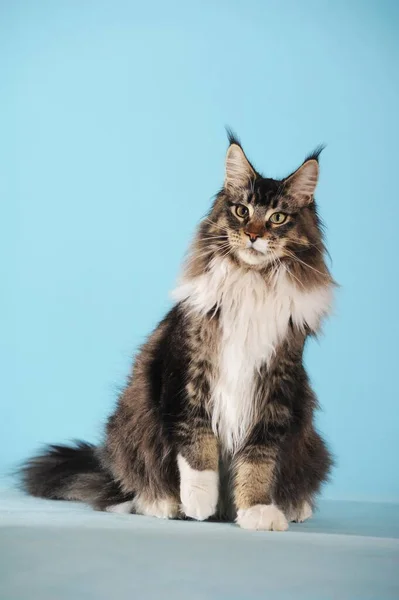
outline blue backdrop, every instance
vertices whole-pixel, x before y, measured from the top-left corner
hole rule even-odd
[[[229,124],[239,133],[250,158],[264,173],[281,177],[300,164],[305,155],[322,141],[328,144],[321,160],[321,179],[317,195],[322,216],[327,224],[333,273],[342,287],[337,296],[336,311],[320,341],[309,346],[306,359],[324,411],[318,420],[339,461],[332,483],[324,490],[327,497],[399,500],[398,456],[399,422],[397,371],[398,326],[397,229],[399,219],[398,198],[399,14],[397,2],[260,0],[137,2],[125,0],[0,1],[0,191],[2,199],[1,235],[2,319],[0,458],[3,474],[43,442],[64,441],[74,437],[96,441],[127,374],[135,350],[170,304],[168,295],[195,227],[222,182],[226,139],[223,125]]]

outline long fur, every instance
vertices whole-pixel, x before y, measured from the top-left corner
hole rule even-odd
[[[234,452],[242,445],[252,424],[257,416],[254,412],[258,404],[253,398],[257,392],[255,374],[263,363],[269,364],[279,344],[285,338],[291,317],[299,329],[307,328],[317,329],[319,322],[331,309],[332,297],[330,287],[307,291],[297,287],[288,279],[286,271],[280,269],[267,282],[259,271],[238,269],[226,258],[216,257],[211,263],[208,271],[196,278],[183,282],[174,292],[175,299],[185,302],[188,308],[205,315],[222,307],[220,322],[223,333],[219,353],[219,376],[212,390],[212,423],[215,434],[221,437],[226,450]]]
[[[95,508],[103,510],[111,504],[123,502],[132,496],[123,493],[120,486],[113,478],[111,474],[102,464],[99,450],[94,445],[78,441],[73,445],[51,445],[43,449],[43,452],[27,461],[20,471],[22,487],[31,495],[55,500],[62,499],[91,503]]]
[[[99,509],[115,512],[133,512],[165,518],[189,517],[203,520],[211,517],[236,518],[241,527],[285,530],[290,519],[308,518],[321,484],[327,480],[333,461],[313,422],[317,403],[301,358],[307,338],[317,333],[331,306],[334,283],[324,261],[325,245],[313,195],[318,175],[318,152],[312,154],[297,170],[284,180],[265,179],[249,163],[237,139],[231,133],[226,162],[225,183],[206,218],[200,224],[174,295],[176,303],[137,354],[129,380],[107,425],[104,442],[98,448],[84,443],[68,446],[52,446],[26,463],[21,472],[24,489],[35,496],[84,501]],[[272,219],[275,212],[283,214],[278,225]]]

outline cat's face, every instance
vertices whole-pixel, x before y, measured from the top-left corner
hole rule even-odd
[[[301,167],[290,176],[282,180],[267,179],[260,176],[252,167],[239,144],[234,141],[229,148],[226,160],[226,172],[224,188],[217,200],[207,222],[206,228],[209,245],[215,246],[217,254],[234,256],[238,261],[255,268],[261,268],[269,263],[277,265],[282,259],[297,258],[307,249],[313,250],[321,241],[321,235],[313,202],[313,196],[318,178],[318,167],[317,154],[305,161]]]

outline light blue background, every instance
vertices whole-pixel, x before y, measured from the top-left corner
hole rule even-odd
[[[195,227],[222,182],[226,138],[223,127],[227,123],[237,131],[256,166],[270,176],[283,176],[300,164],[305,155],[322,141],[329,144],[322,156],[318,202],[327,226],[333,273],[342,287],[337,297],[336,314],[325,329],[326,336],[309,347],[307,362],[324,411],[318,419],[337,456],[338,466],[326,497],[399,500],[398,458],[399,454],[397,229],[399,221],[398,196],[399,18],[398,3],[385,1],[170,1],[2,1],[0,5],[0,110],[1,278],[1,470],[5,473],[41,443],[79,438],[96,440],[128,372],[132,354],[170,304],[168,295]]]

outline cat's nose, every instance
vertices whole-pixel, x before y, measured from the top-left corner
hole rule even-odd
[[[245,235],[247,235],[249,238],[251,242],[255,242],[260,236],[259,234],[249,231],[244,231]]]

